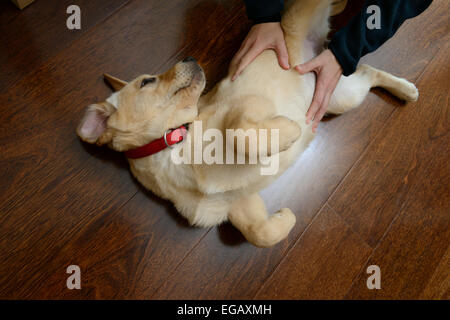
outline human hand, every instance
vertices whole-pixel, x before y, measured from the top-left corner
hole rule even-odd
[[[253,26],[241,46],[239,50],[232,59],[231,66],[235,67],[235,71],[232,77],[233,82],[255,58],[266,49],[272,49],[276,52],[280,66],[284,69],[289,69],[289,63],[288,54],[284,37],[283,31],[279,22],[273,22],[269,23],[262,23]]]
[[[306,115],[306,123],[309,124],[313,120],[314,122],[312,128],[313,132],[315,133],[319,123],[326,112],[331,97],[343,72],[342,68],[337,60],[331,50],[327,49],[318,56],[303,64],[294,67],[302,75],[311,72],[316,72],[316,84],[314,96],[311,104]]]

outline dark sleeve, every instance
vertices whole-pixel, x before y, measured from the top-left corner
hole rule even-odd
[[[412,18],[420,14],[431,4],[432,0],[367,0],[361,12],[356,16],[342,29],[337,32],[330,41],[329,48],[333,53],[343,69],[343,73],[346,77],[354,72],[361,57],[375,50],[392,37],[405,20]],[[371,11],[367,14],[367,8],[372,5],[376,5],[380,8],[381,22],[381,28],[369,30],[367,26],[367,19],[374,13]]]
[[[253,21],[254,24],[269,22],[281,22],[281,12],[284,6],[284,0],[244,0],[246,8],[248,18]]]

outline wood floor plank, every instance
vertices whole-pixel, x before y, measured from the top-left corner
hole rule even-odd
[[[143,191],[131,176],[123,156],[107,149],[81,143],[75,134],[75,129],[84,109],[88,104],[105,99],[111,93],[102,80],[102,73],[109,72],[129,79],[142,73],[161,71],[179,56],[200,53],[213,43],[213,55],[208,59],[204,58],[207,75],[212,66],[226,65],[230,52],[242,40],[247,22],[242,19],[241,27],[220,21],[236,21],[236,16],[244,17],[243,4],[237,0],[232,2],[172,1],[162,5],[157,1],[134,1],[96,28],[95,32],[86,35],[23,79],[13,84],[8,91],[0,94],[0,99],[7,102],[0,112],[0,139],[2,147],[0,176],[4,182],[0,187],[0,258],[3,262],[0,267],[0,297],[15,298],[59,297],[80,298],[148,297],[170,275],[172,266],[180,262],[195,243],[206,233],[206,229],[185,228],[179,217],[174,219],[172,206]],[[79,292],[67,290],[65,286],[65,268],[71,264],[79,264],[86,273],[86,290]],[[205,22],[213,28],[207,32],[198,33]],[[217,37],[228,29],[230,37]],[[179,232],[179,237],[173,237],[173,232]],[[168,255],[164,248],[172,251]],[[128,279],[134,279],[134,286]]]
[[[372,250],[358,235],[352,232],[342,219],[329,206],[324,206],[299,240],[289,252],[255,297],[257,299],[342,299],[350,288],[361,267],[366,261]]]
[[[400,102],[384,93],[378,91],[379,95],[370,95],[361,107],[347,114],[322,123],[318,135],[296,164],[266,190],[261,193],[269,210],[273,212],[283,207],[290,207],[297,215],[297,223],[287,240],[271,249],[257,249],[245,243],[239,233],[226,225],[209,233],[193,251],[167,283],[155,294],[153,298],[185,298],[200,299],[210,297],[229,299],[249,299],[253,297],[291,246],[311,221],[367,146],[377,135],[396,107],[403,106]],[[448,1],[434,1],[432,6],[422,15],[405,23],[396,35],[376,53],[364,58],[364,62],[415,81],[442,45],[442,37],[448,33],[447,19],[442,13],[448,6]]]
[[[422,293],[420,294],[419,299],[431,299],[438,300],[436,299],[449,300],[450,298],[450,245],[447,249],[446,253],[439,264]]]
[[[81,30],[69,30],[66,26],[66,19],[70,16],[65,12],[68,6],[74,4],[73,1],[67,0],[54,1],[50,0],[39,0],[21,11],[14,6],[10,1],[0,1],[0,32],[2,41],[0,43],[0,64],[2,68],[0,75],[0,92],[5,91],[13,83],[38,67],[85,34],[112,14],[122,6],[129,0],[113,0],[100,2],[98,1],[82,0],[75,2],[81,8]]]
[[[161,200],[142,189],[124,206],[118,210],[111,211],[91,223],[86,224],[78,233],[46,266],[46,280],[32,296],[48,299],[147,299],[169,276],[173,270],[189,252],[193,245],[200,240],[205,233],[204,229],[190,227],[169,202]],[[82,290],[67,290],[65,284],[67,277],[65,270],[71,263],[79,265],[82,273]]]
[[[94,155],[85,151],[77,154],[67,151],[79,148],[79,152],[83,149],[75,139],[67,140],[74,148],[66,149],[61,145],[55,145],[56,152],[32,150],[27,154],[10,157],[1,161],[3,168],[1,176],[13,176],[3,195],[9,198],[1,202],[0,247],[0,258],[2,262],[0,266],[0,298],[26,298],[39,286],[44,285],[50,263],[64,246],[69,243],[75,235],[87,225],[94,222],[100,215],[119,209],[136,191],[135,183],[128,183],[129,174],[123,161],[112,162],[112,153],[104,153],[101,157],[97,156],[96,161],[104,161],[101,171],[94,160],[88,159]],[[14,166],[7,166],[10,161],[17,162]]]
[[[448,48],[443,48],[428,67],[418,85],[422,90],[422,99],[412,108],[397,109],[382,135],[372,144],[367,154],[358,164],[330,202],[346,220],[350,221],[353,227],[370,235],[379,235],[384,216],[392,217],[399,213],[380,242],[367,264],[381,267],[382,279],[381,290],[367,290],[361,281],[356,281],[348,296],[350,298],[391,298],[410,299],[419,298],[424,289],[429,296],[435,288],[439,293],[448,289],[426,287],[435,272],[439,278],[446,279],[450,272],[448,267],[440,270],[439,262],[449,263],[445,256],[450,240],[450,191],[448,187],[450,182],[450,168],[448,160],[450,156],[450,138],[449,127],[450,121],[448,85],[449,81]],[[348,194],[353,194],[352,201],[349,206]],[[360,278],[367,277],[361,273]]]
[[[443,120],[439,118],[441,109],[448,107],[445,96],[441,102],[431,95],[440,91],[429,86],[430,75],[419,82],[419,89],[424,93],[417,104],[396,111],[395,116],[400,118],[403,114],[405,119],[398,119],[399,123],[393,128],[394,124],[389,122],[386,127],[387,133],[392,133],[388,140],[385,131],[357,164],[330,200],[330,205],[339,212],[354,229],[372,246],[376,245],[394,218],[402,208],[406,197],[412,192],[411,188],[414,188],[414,179],[420,179],[416,172],[419,161],[429,161],[430,154],[445,152],[445,145],[438,147],[429,154],[422,152],[423,145],[431,145],[425,129],[432,128],[434,122],[420,121],[413,117],[413,113],[419,114],[428,120],[434,115],[434,120],[438,123],[445,120],[445,113]],[[447,64],[444,60],[442,67],[434,64],[430,68],[429,73],[437,76],[442,69],[448,71]],[[446,88],[449,78],[444,73],[441,77],[442,84],[436,83],[438,85],[444,86],[440,92],[447,92]],[[417,128],[409,126],[414,119]],[[444,121],[442,126],[448,126]]]

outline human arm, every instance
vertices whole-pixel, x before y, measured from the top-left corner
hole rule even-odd
[[[335,34],[331,40],[329,48],[313,59],[304,64],[295,67],[300,74],[311,72],[315,72],[317,77],[314,97],[306,116],[306,122],[309,123],[313,120],[313,131],[315,131],[320,121],[326,112],[329,101],[336,87],[341,75],[349,76],[355,71],[361,57],[369,53],[374,51],[395,34],[398,29],[405,20],[417,16],[427,8],[432,1],[430,0],[398,0],[394,1],[386,0],[367,0],[362,11],[358,14],[342,29]],[[377,5],[380,9],[381,20],[380,29],[369,29],[367,25],[367,20],[372,13],[367,13],[367,8],[373,5]]]

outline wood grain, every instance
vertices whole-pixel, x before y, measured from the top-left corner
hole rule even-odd
[[[330,207],[324,206],[291,250],[286,256],[257,294],[255,299],[342,299],[350,288],[353,280],[358,274],[362,265],[364,264],[372,250],[359,236],[350,230],[345,223]]]
[[[433,130],[432,126],[436,126],[436,130],[448,126],[447,119],[447,97],[441,97],[441,101],[435,96],[430,97],[426,94],[437,92],[447,93],[445,88],[439,89],[439,85],[446,87],[449,79],[447,74],[437,73],[433,70],[430,75],[421,80],[418,86],[420,91],[424,90],[419,103],[396,110],[395,116],[399,117],[404,113],[408,121],[400,119],[396,128],[392,130],[393,122],[388,122],[383,132],[363,158],[357,163],[335,194],[331,198],[329,202],[364,239],[372,246],[376,245],[396,215],[401,211],[407,197],[414,191],[415,179],[419,180],[423,178],[417,172],[418,161],[429,161],[430,154],[437,154],[433,157],[445,154],[448,144],[437,145],[435,149],[428,150],[424,148],[434,146],[432,137],[427,137],[427,130]],[[428,80],[439,75],[442,83],[434,82],[438,87],[433,87]],[[444,64],[439,69],[448,72],[447,61],[440,61]],[[397,130],[387,139],[385,135],[393,130]],[[444,47],[441,51],[448,53],[448,49]],[[413,123],[418,128],[408,127]],[[413,115],[424,118],[414,119]],[[432,118],[434,122],[427,122]]]
[[[380,266],[382,273],[382,290],[368,290],[364,288],[363,281],[357,281],[349,294],[348,298],[399,298],[403,299],[418,298],[427,285],[436,269],[438,278],[446,279],[450,272],[445,254],[450,240],[450,191],[448,187],[450,180],[450,167],[447,162],[450,157],[450,115],[448,101],[449,95],[446,89],[450,80],[448,62],[449,48],[445,47],[439,52],[418,83],[419,88],[425,88],[420,101],[414,106],[397,110],[387,125],[382,135],[372,144],[367,153],[359,162],[330,202],[355,229],[362,230],[361,235],[378,233],[380,217],[399,212],[367,263]],[[356,194],[350,206],[342,204],[349,202],[348,194]],[[439,293],[448,291],[448,287],[435,286]],[[426,296],[433,296],[432,289],[427,288]],[[438,267],[441,260],[448,267]]]
[[[2,68],[0,75],[0,92],[5,91],[13,83],[28,74],[67,47],[102,22],[129,1],[127,0],[111,0],[100,3],[96,1],[82,0],[76,2],[81,11],[81,30],[69,30],[66,26],[66,19],[70,16],[66,12],[67,7],[74,3],[69,0],[54,1],[50,0],[41,0],[34,3],[22,11],[18,10],[10,1],[1,1],[0,6],[0,32],[2,41],[0,43],[0,64]]]
[[[446,252],[444,256],[432,275],[425,288],[422,292],[419,297],[421,299],[432,299],[436,300],[440,299],[445,300],[449,300],[450,298],[450,247],[448,247]]]
[[[179,263],[189,252],[192,246],[201,239],[206,230],[188,226],[186,222],[169,202],[161,200],[142,189],[124,206],[117,210],[111,210],[97,219],[81,227],[78,233],[47,265],[45,283],[32,295],[48,299],[122,299],[133,298],[146,299],[155,291],[172,272]],[[82,281],[83,290],[69,290],[63,285],[67,279],[67,275],[64,271],[70,263],[79,265],[82,271]]]

